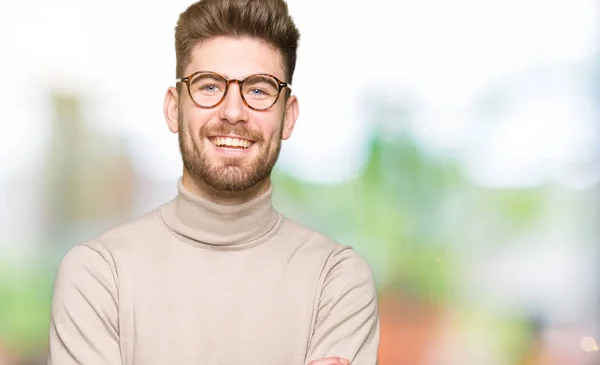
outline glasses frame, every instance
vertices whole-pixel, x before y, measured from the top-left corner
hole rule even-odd
[[[226,97],[230,84],[234,83],[238,84],[241,98],[245,105],[249,108],[256,111],[265,111],[273,107],[279,99],[282,89],[287,88],[291,90],[291,84],[282,81],[273,75],[266,73],[261,73],[250,75],[241,80],[235,79],[229,79],[218,73],[211,71],[196,71],[188,76],[176,79],[176,83],[182,82],[186,84],[189,96],[195,105],[204,109],[211,109],[220,105]],[[272,104],[264,108],[255,108],[248,104],[242,92],[244,81],[253,76],[267,76],[273,78],[278,83],[278,90],[277,95]],[[203,74],[210,74],[218,76],[222,78],[226,81],[225,89],[221,99],[213,106],[204,106],[195,101],[191,93],[190,81],[197,75],[202,73]]]

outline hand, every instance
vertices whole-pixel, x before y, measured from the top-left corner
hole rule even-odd
[[[349,365],[350,361],[346,359],[337,357],[327,357],[329,358],[324,358],[316,360],[314,360],[308,363],[308,365]]]

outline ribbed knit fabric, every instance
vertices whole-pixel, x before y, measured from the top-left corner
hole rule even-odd
[[[185,189],[179,179],[177,197],[141,218],[113,229],[94,239],[77,245],[66,254],[58,270],[53,294],[48,365],[303,365],[312,360],[330,356],[346,357],[355,365],[372,365],[376,363],[379,338],[379,322],[375,287],[371,270],[366,261],[353,250],[286,218],[271,205],[272,186],[266,193],[242,205],[223,206],[198,197]]]

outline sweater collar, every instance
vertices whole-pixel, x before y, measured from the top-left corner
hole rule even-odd
[[[194,194],[185,188],[180,177],[177,184],[178,193],[175,198],[160,208],[160,213],[165,224],[185,241],[198,246],[208,246],[216,249],[220,248],[241,249],[257,243],[262,238],[269,235],[281,221],[279,212],[272,205],[272,194],[273,188],[272,183],[266,192],[243,204],[229,206],[216,203]]]

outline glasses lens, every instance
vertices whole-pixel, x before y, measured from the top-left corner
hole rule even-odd
[[[211,107],[217,104],[222,98],[225,92],[226,86],[226,80],[222,77],[216,74],[208,73],[198,73],[190,81],[190,93],[194,101],[198,104],[204,107]]]
[[[279,86],[277,80],[269,76],[261,75],[256,75],[248,77],[243,83],[242,94],[247,104],[253,108],[258,109],[266,109],[272,106],[278,98],[279,90]]]

